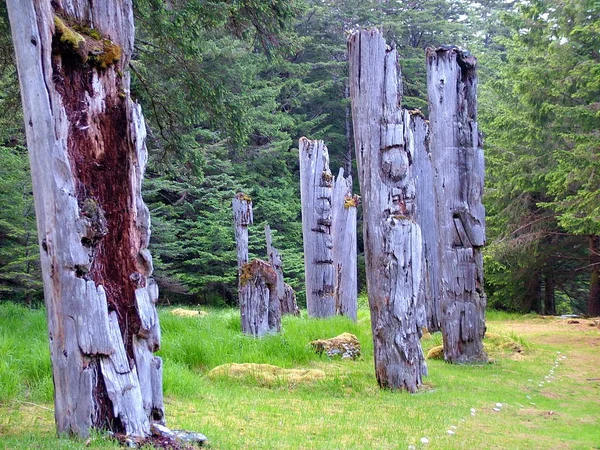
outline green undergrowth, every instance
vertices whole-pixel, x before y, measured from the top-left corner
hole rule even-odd
[[[172,314],[172,307],[160,310],[166,415],[170,426],[202,432],[209,437],[212,449],[260,448],[265,449],[405,449],[409,447],[434,449],[493,448],[535,449],[540,448],[594,448],[600,440],[600,398],[598,384],[586,380],[593,379],[599,358],[585,339],[598,339],[598,331],[567,329],[556,339],[552,321],[493,312],[488,315],[488,337],[484,342],[492,363],[468,366],[452,366],[441,360],[427,360],[429,374],[417,395],[378,389],[373,368],[373,352],[368,311],[361,307],[357,324],[340,317],[324,320],[288,316],[283,319],[282,333],[257,339],[241,335],[239,311],[232,309],[207,309],[207,316],[181,317]],[[55,439],[51,397],[52,387],[44,312],[0,302],[0,448],[83,448],[83,442]],[[255,377],[208,377],[207,373],[215,367],[227,363],[263,363],[291,369],[316,369],[325,373],[325,378],[303,383],[282,380],[266,383]],[[315,354],[308,343],[313,340],[335,336],[348,331],[359,337],[363,352],[358,361],[334,360]],[[90,448],[118,448],[115,444],[96,434],[89,443]],[[425,335],[422,343],[425,352],[442,342],[441,334]],[[556,363],[557,355],[569,355],[554,369],[553,380],[540,386]],[[428,438],[429,444],[423,445],[420,438]],[[492,411],[501,402],[500,412]]]

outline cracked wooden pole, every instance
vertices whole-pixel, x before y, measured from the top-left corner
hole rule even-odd
[[[426,54],[430,116],[430,149],[435,172],[440,246],[441,288],[441,321],[445,360],[451,363],[487,362],[482,342],[485,331],[485,316],[486,298],[483,288],[483,260],[481,250],[485,243],[485,213],[482,201],[484,170],[484,161],[480,135],[477,126],[477,88],[476,59],[465,52],[455,47],[443,47],[436,49],[428,49]]]
[[[243,333],[257,337],[261,337],[268,333],[280,332],[281,326],[281,318],[279,300],[277,293],[277,274],[270,264],[259,259],[254,259],[243,266],[240,276],[240,285],[239,296],[241,315],[241,327]]]
[[[284,282],[282,263],[282,259],[277,249],[272,246],[272,239],[271,230],[268,224],[265,227],[265,233],[267,250],[267,254],[271,265],[277,273],[277,283],[276,290],[280,305],[280,311],[281,315],[286,314],[290,314],[298,316],[300,312],[296,302],[296,296],[292,287],[288,284]]]
[[[410,144],[406,142],[410,117],[400,110],[400,90],[396,49],[387,47],[379,30],[354,31],[348,41],[353,125],[364,220],[364,241],[368,290],[374,345],[375,371],[381,388],[402,389],[414,392],[418,389],[427,370],[420,342],[421,330],[426,321],[423,301],[422,240],[420,228],[414,221],[414,199],[416,191]]]
[[[333,263],[335,275],[334,296],[336,314],[347,316],[353,320],[357,321],[357,237],[356,232],[357,210],[359,199],[357,195],[352,196],[352,176],[344,177],[344,169],[340,168],[334,187],[332,198],[332,229],[333,251]]]
[[[243,333],[259,337],[269,332],[278,332],[281,328],[281,317],[279,301],[277,294],[277,274],[269,263],[256,259],[249,262],[248,235],[248,228],[253,222],[252,199],[246,194],[238,193],[232,201],[238,268],[238,291],[241,319],[241,327]]]
[[[253,224],[253,216],[252,201],[251,197],[243,193],[239,193],[232,199],[232,204],[236,245],[238,272],[238,278],[241,273],[243,266],[249,262],[249,254],[248,241],[249,237],[248,232],[248,226]]]
[[[18,68],[33,183],[54,383],[55,419],[58,433],[88,436],[91,428],[105,429],[135,437],[149,436],[151,423],[164,421],[162,391],[162,361],[152,353],[160,347],[160,330],[156,308],[158,289],[152,277],[152,259],[148,250],[150,217],[141,195],[141,185],[147,159],[145,143],[146,132],[140,107],[129,96],[130,78],[127,68],[133,48],[134,31],[132,3],[114,0],[90,1],[81,0],[35,1],[9,0],[7,4]]]
[[[410,153],[414,155],[413,161],[415,170],[416,188],[416,205],[415,218],[422,231],[424,246],[424,284],[427,328],[430,332],[441,331],[441,325],[440,282],[441,284],[438,234],[437,211],[437,200],[435,194],[434,175],[429,146],[429,133],[427,121],[419,110],[410,111],[412,119],[410,129],[413,136],[411,141],[416,148]]]
[[[332,250],[333,246],[331,232],[332,209],[331,201],[333,190],[333,176],[329,168],[329,157],[327,149],[322,140],[312,141],[302,137],[299,142],[300,177],[301,189],[302,218],[307,308],[309,316],[322,318],[333,316],[335,312],[334,291],[335,278],[334,274]]]

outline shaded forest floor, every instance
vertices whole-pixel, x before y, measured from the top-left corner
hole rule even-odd
[[[256,340],[240,335],[238,311],[232,310],[209,310],[206,317],[178,317],[169,309],[162,309],[161,314],[166,412],[169,426],[202,432],[207,435],[212,449],[407,449],[411,448],[450,449],[589,449],[600,448],[600,329],[584,320],[570,324],[560,319],[489,312],[486,348],[493,363],[476,366],[452,366],[438,360],[428,360],[429,375],[421,392],[413,395],[379,390],[373,375],[372,349],[368,310],[361,310],[356,325],[342,318],[327,320],[285,317],[283,334]],[[0,306],[0,448],[118,448],[115,444],[95,435],[87,443],[71,440],[56,440],[54,433],[49,366],[42,361],[47,357],[43,312]],[[249,376],[239,379],[206,376],[214,366],[230,362],[267,363],[289,368],[321,369],[326,373],[325,379],[303,384]],[[341,361],[315,355],[308,344],[310,340],[335,336],[345,331],[356,334],[363,345],[363,356],[357,361]],[[441,343],[441,336],[437,333],[423,339],[424,351]],[[21,345],[20,329],[29,334],[29,356]],[[5,368],[20,376],[15,386]]]

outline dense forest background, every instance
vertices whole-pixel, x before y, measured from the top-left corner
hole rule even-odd
[[[273,231],[274,243],[282,252],[287,280],[296,290],[303,305],[303,265],[297,143],[301,136],[326,140],[334,173],[340,166],[352,170],[356,181],[347,81],[346,36],[357,27],[379,27],[397,46],[401,64],[405,107],[427,109],[424,48],[453,44],[470,50],[479,60],[479,123],[485,137],[487,233],[485,264],[487,301],[493,308],[546,313],[600,313],[600,0],[463,1],[459,0],[187,0],[134,0],[137,30],[136,51],[132,64],[132,95],[142,104],[147,122],[150,159],[143,190],[153,219],[151,248],[163,302],[223,305],[236,303],[237,273],[230,199],[243,190],[254,198],[255,225],[250,230],[251,257],[266,257],[263,229],[267,222]],[[0,2],[0,299],[34,305],[42,300],[34,211],[17,78],[5,4]]]

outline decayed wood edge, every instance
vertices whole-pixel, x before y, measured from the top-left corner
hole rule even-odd
[[[54,12],[49,1],[35,2],[7,1],[19,74],[36,210],[55,390],[55,418],[59,434],[70,433],[87,436],[90,428],[108,419],[97,416],[106,412],[106,406],[99,405],[96,391],[104,389],[110,398],[113,415],[121,422],[126,434],[142,436],[149,434],[149,421],[142,405],[136,365],[125,364],[116,357],[123,352],[122,330],[106,307],[107,295],[102,286],[75,276],[76,269],[90,266],[89,251],[81,242],[85,227],[81,220],[75,190],[73,173],[66,151],[69,128],[69,121],[60,96],[54,88],[50,61],[54,28]],[[65,0],[62,4],[62,12],[83,23],[93,17],[100,32],[115,40],[123,51],[121,63],[125,67],[133,46],[133,16],[130,4],[114,5],[110,0],[93,5]],[[149,237],[149,215],[141,196],[140,187],[146,161],[145,134],[141,112],[128,96],[129,77],[125,72],[123,79],[129,128],[126,132],[134,147],[129,181],[132,185],[134,211],[142,256],[148,262],[149,254],[143,254]],[[152,408],[159,408],[162,421],[162,386],[153,385]],[[151,260],[138,279],[143,287],[151,273]],[[157,348],[160,334],[154,330],[152,348]],[[154,382],[161,381],[160,366],[154,370]],[[158,329],[157,316],[154,328]]]
[[[307,308],[309,316],[316,317],[329,317],[335,315],[335,305],[333,295],[335,281],[332,254],[331,219],[331,199],[333,188],[333,176],[329,168],[329,157],[327,148],[322,141],[311,141],[303,136],[299,141],[300,176],[305,273]]]
[[[265,226],[265,235],[268,259],[271,265],[277,274],[277,282],[276,291],[280,304],[280,314],[286,314],[299,315],[300,312],[296,302],[296,296],[292,287],[284,282],[283,267],[283,262],[278,250],[272,245],[272,236],[270,227],[267,223]]]
[[[333,263],[335,274],[335,281],[334,296],[336,313],[350,318],[355,321],[357,320],[357,300],[358,296],[357,287],[357,237],[356,228],[358,197],[352,195],[352,176],[344,177],[344,169],[340,168],[334,186],[332,197],[332,221]]]
[[[387,46],[379,31],[374,29],[354,32],[348,40],[353,125],[361,194],[363,202],[364,231],[367,283],[374,343],[375,369],[380,387],[413,391],[418,389],[427,370],[419,339],[425,320],[422,283],[422,239],[420,228],[414,221],[414,198],[416,191],[411,164],[407,150],[411,146],[405,141],[408,137],[400,108],[400,92],[396,50]]]
[[[426,55],[430,112],[430,146],[433,164],[436,175],[436,195],[438,199],[438,217],[440,241],[439,257],[442,276],[441,291],[442,328],[445,360],[452,363],[487,362],[482,342],[485,331],[485,314],[486,298],[483,289],[483,261],[481,249],[485,242],[485,213],[481,199],[483,191],[484,163],[480,135],[477,128],[477,79],[475,58],[457,47],[442,47],[435,49],[427,49]]]

